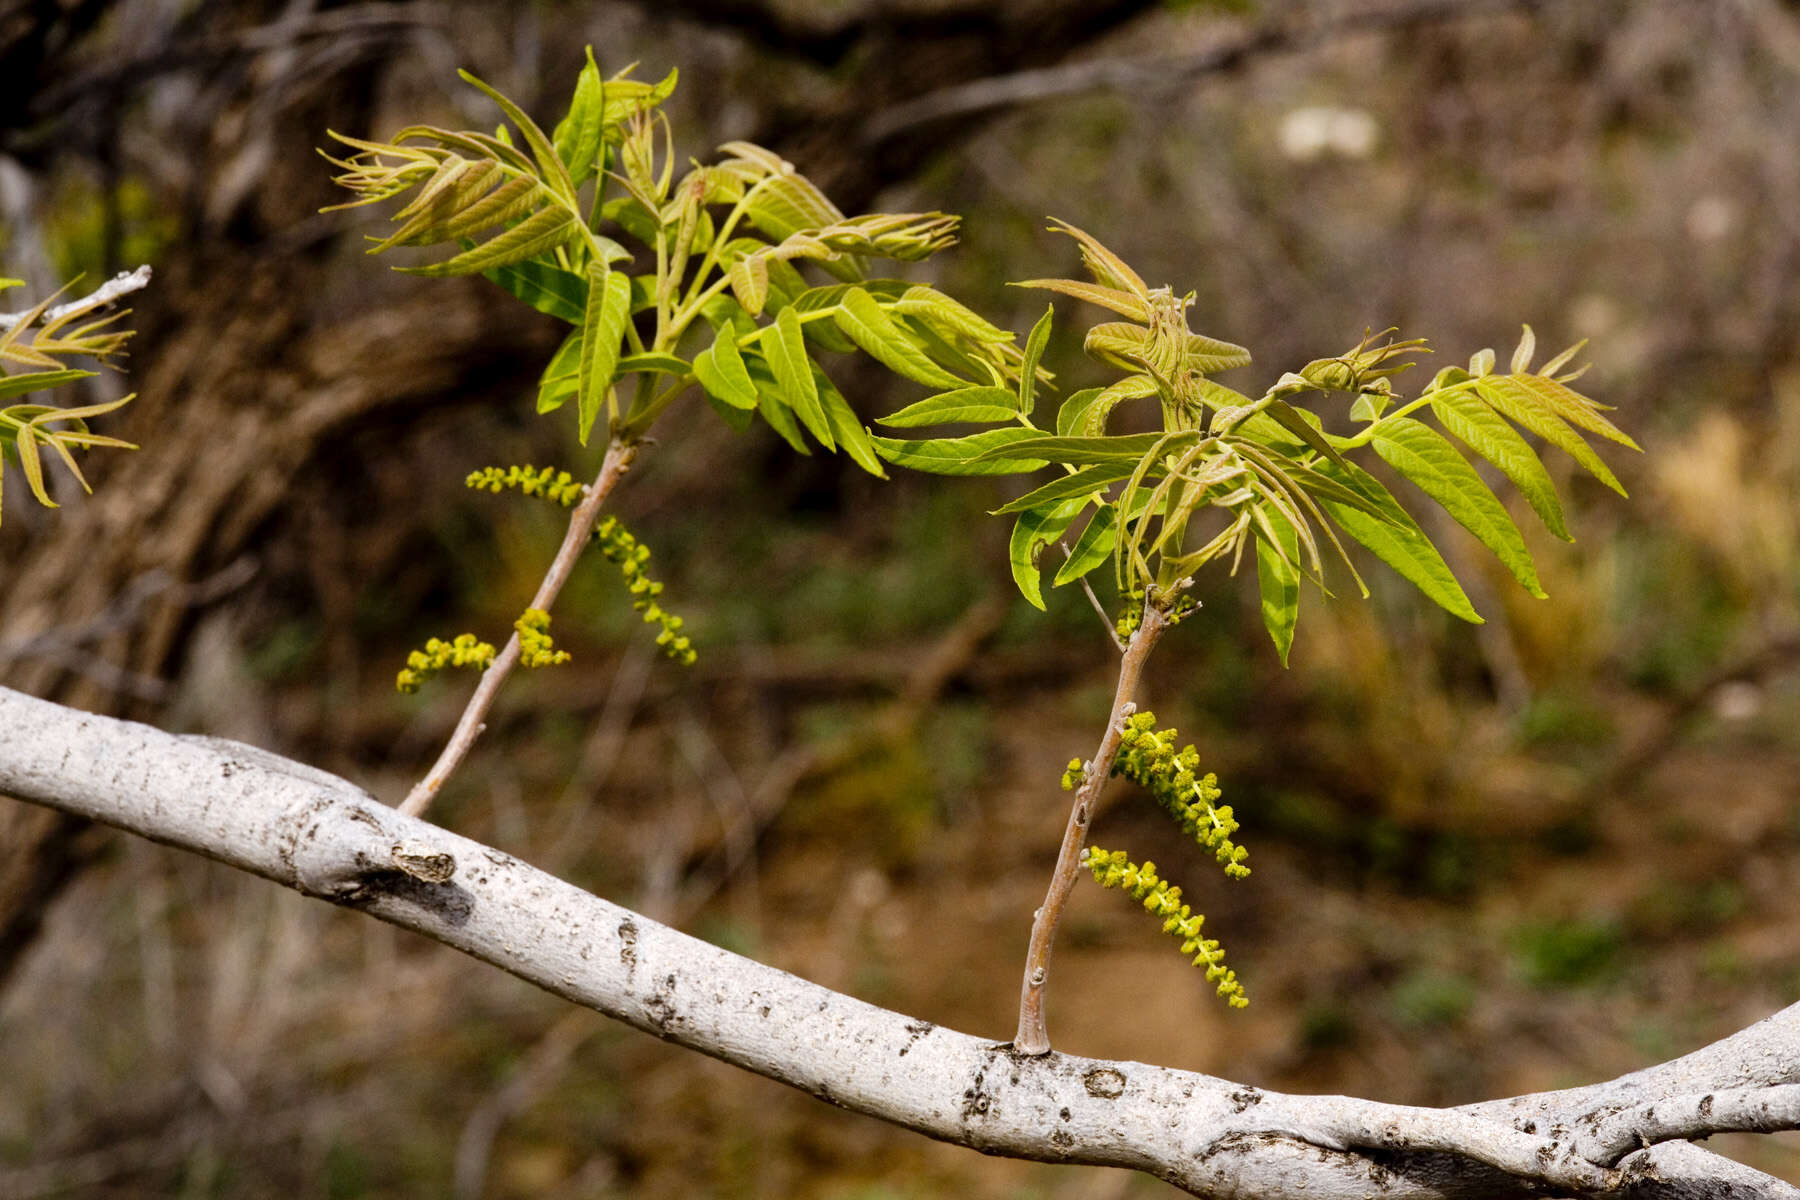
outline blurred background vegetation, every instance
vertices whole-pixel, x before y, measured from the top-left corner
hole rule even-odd
[[[143,396],[106,427],[144,448],[91,460],[99,491],[50,513],[12,499],[0,540],[0,682],[94,709],[250,741],[344,774],[394,801],[435,755],[468,688],[454,676],[405,698],[391,684],[407,649],[432,634],[505,632],[556,545],[554,511],[462,488],[469,469],[522,460],[593,472],[598,456],[531,412],[536,374],[561,331],[483,282],[411,280],[361,256],[362,216],[332,213],[324,130],[382,136],[414,120],[483,128],[496,116],[453,76],[464,65],[553,121],[589,42],[606,69],[682,70],[672,109],[684,153],[748,136],[789,156],[843,205],[961,212],[963,245],[920,270],[1022,333],[1044,303],[1005,280],[1074,273],[1071,244],[1042,232],[1051,213],[1092,230],[1151,280],[1198,291],[1193,326],[1253,348],[1244,390],[1392,323],[1457,362],[1534,324],[1544,347],[1592,338],[1585,385],[1647,449],[1617,462],[1629,503],[1568,473],[1576,543],[1533,542],[1550,600],[1525,597],[1454,527],[1433,530],[1489,623],[1471,630],[1372,571],[1374,598],[1305,603],[1291,671],[1279,668],[1246,580],[1202,579],[1203,611],[1165,644],[1148,681],[1151,706],[1198,744],[1240,817],[1254,875],[1231,884],[1179,846],[1140,796],[1113,793],[1095,837],[1154,857],[1208,915],[1253,999],[1229,1012],[1129,904],[1084,886],[1066,923],[1050,1017],[1059,1048],[1215,1072],[1261,1085],[1439,1104],[1605,1078],[1728,1033],[1800,994],[1800,274],[1800,8],[1794,0],[1303,0],[1222,5],[1111,0],[658,0],[654,3],[24,0],[0,6],[0,271],[52,287],[151,261],[128,386]],[[1042,615],[1011,591],[994,481],[871,480],[839,457],[798,458],[761,428],[732,436],[690,400],[619,497],[702,649],[691,672],[657,661],[606,563],[583,566],[556,617],[573,665],[516,679],[435,817],[661,919],[872,1001],[995,1039],[1010,1035],[1024,939],[1064,822],[1061,766],[1092,748],[1109,699],[1115,656],[1081,596],[1055,592]],[[1150,1178],[994,1161],[846,1114],[576,1011],[437,947],[196,860],[0,801],[0,1196],[1144,1198],[1173,1194]],[[1715,1145],[1800,1182],[1800,1142],[1723,1138]],[[871,418],[916,397],[873,372],[838,381]],[[1064,387],[1087,377],[1068,337],[1049,360]]]

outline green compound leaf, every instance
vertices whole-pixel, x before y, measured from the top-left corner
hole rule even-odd
[[[578,382],[578,430],[580,442],[585,446],[599,414],[601,403],[615,376],[619,355],[619,347],[629,313],[630,281],[625,273],[611,271],[605,263],[591,263],[587,271],[588,293],[582,328],[582,346]]]
[[[1452,387],[1429,393],[1433,413],[1446,429],[1509,478],[1551,533],[1565,541],[1573,541],[1552,481],[1536,451],[1501,417],[1466,389]]]
[[[1116,503],[1109,503],[1100,507],[1089,521],[1053,580],[1053,586],[1059,587],[1081,578],[1111,559],[1118,534],[1119,508]]]
[[[878,423],[895,428],[917,427],[953,423],[987,423],[1011,420],[1017,413],[1014,394],[1006,389],[992,386],[973,386],[960,388],[928,397],[887,416],[877,418]]]
[[[1262,618],[1277,650],[1282,666],[1287,667],[1297,619],[1300,587],[1300,554],[1298,537],[1293,525],[1271,505],[1262,505],[1262,512],[1280,545],[1272,544],[1260,523],[1253,526],[1259,535],[1256,540],[1258,578]]]
[[[1341,466],[1321,463],[1321,473],[1334,477],[1363,495],[1366,501],[1384,515],[1377,517],[1359,507],[1321,497],[1320,502],[1336,524],[1447,611],[1472,624],[1484,623],[1432,542],[1416,522],[1374,477],[1352,464]]]
[[[1449,515],[1491,549],[1524,588],[1538,599],[1545,596],[1525,542],[1502,504],[1446,438],[1413,419],[1403,418],[1376,425],[1371,440],[1377,454],[1400,474],[1440,503]]]
[[[1022,426],[987,431],[961,438],[910,440],[875,437],[871,439],[880,456],[892,464],[927,473],[962,476],[1027,473],[1048,466],[1047,460],[1037,459],[1007,460],[988,460],[984,458],[988,451],[1011,442],[1041,436],[1037,431]]]
[[[1510,377],[1490,375],[1476,379],[1474,385],[1480,396],[1501,414],[1561,449],[1598,480],[1622,496],[1627,495],[1620,481],[1579,434],[1548,404],[1534,391]]]
[[[731,323],[721,326],[713,345],[699,354],[694,361],[694,370],[702,386],[708,395],[734,408],[748,410],[757,406],[757,391],[736,343],[737,331]]]
[[[1038,367],[1051,330],[1054,314],[1054,305],[1048,305],[1045,313],[1034,325],[1027,338],[1021,370],[1018,395],[1018,411],[1028,417],[1034,409]]]
[[[1059,538],[1088,504],[1087,498],[1082,497],[1027,510],[1021,514],[1013,529],[1009,543],[1009,559],[1012,575],[1022,595],[1036,608],[1045,609],[1041,593],[1041,577],[1037,560],[1044,547]]]
[[[761,339],[765,355],[782,399],[794,412],[808,431],[826,448],[835,450],[836,443],[821,404],[811,362],[806,353],[803,330],[797,313],[790,307],[782,310],[773,324],[765,328]]]
[[[1089,466],[1050,482],[994,510],[994,515],[1003,515],[1041,507],[1070,498],[1090,498],[1093,493],[1111,483],[1132,475],[1137,465],[1137,459],[1126,462],[1109,462]]]
[[[872,357],[900,375],[932,387],[955,389],[966,387],[968,383],[938,366],[902,331],[868,292],[857,286],[846,291],[832,318],[848,338]]]

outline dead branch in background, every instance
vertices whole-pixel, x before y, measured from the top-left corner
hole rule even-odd
[[[1236,69],[1271,54],[1301,52],[1347,36],[1385,31],[1416,24],[1454,20],[1540,6],[1554,0],[1417,0],[1390,7],[1341,13],[1306,23],[1277,18],[1193,55],[1165,59],[1125,58],[1088,60],[998,75],[949,86],[877,112],[864,124],[859,141],[871,147],[919,127],[961,117],[1104,91],[1155,99],[1176,92],[1200,77]]]

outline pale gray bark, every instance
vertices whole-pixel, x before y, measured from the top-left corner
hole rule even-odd
[[[1046,1161],[1129,1167],[1153,1173],[1198,1196],[1282,1198],[1516,1196],[1613,1192],[1662,1197],[1800,1197],[1799,1189],[1674,1139],[1733,1129],[1794,1128],[1800,1075],[1800,1004],[1690,1056],[1603,1084],[1441,1111],[1337,1097],[1290,1096],[1154,1065],[1052,1054],[1039,1057],[875,1007],[681,934],[567,884],[506,854],[391,810],[343,779],[239,743],[171,734],[0,690],[0,792],[93,819],[210,857],[433,938],[627,1024],[790,1085],[831,1103],[986,1152]]]

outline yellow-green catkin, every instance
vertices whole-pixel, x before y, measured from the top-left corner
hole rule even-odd
[[[473,666],[484,670],[493,662],[496,652],[494,645],[478,640],[472,633],[464,633],[447,642],[435,637],[428,640],[422,650],[412,651],[408,656],[406,667],[397,674],[396,687],[401,693],[414,694],[430,676],[447,667]]]
[[[1157,730],[1154,712],[1139,712],[1128,719],[1121,733],[1120,749],[1113,766],[1113,774],[1127,778],[1145,788],[1192,839],[1215,855],[1228,877],[1243,878],[1251,872],[1244,864],[1248,851],[1231,840],[1239,828],[1231,806],[1217,804],[1222,794],[1213,774],[1198,775],[1198,751],[1191,745],[1175,750],[1176,729]]]
[[[507,488],[515,488],[525,494],[545,498],[569,508],[582,498],[587,488],[565,471],[559,471],[547,466],[542,468],[514,465],[504,468],[490,466],[471,473],[464,480],[468,487],[497,493]]]
[[[1190,906],[1181,901],[1181,889],[1156,875],[1154,862],[1132,863],[1123,850],[1108,851],[1094,845],[1083,851],[1083,863],[1103,887],[1121,889],[1138,901],[1146,911],[1163,919],[1162,931],[1180,939],[1182,954],[1193,956],[1193,965],[1205,967],[1208,980],[1216,985],[1217,994],[1233,1007],[1245,1007],[1249,1001],[1233,969],[1224,965],[1224,952],[1217,941],[1202,935],[1204,916],[1192,912]]]
[[[520,664],[528,668],[556,665],[569,661],[571,657],[568,652],[556,649],[548,630],[550,616],[546,611],[539,609],[528,609],[513,624],[520,639],[521,651]]]
[[[645,566],[651,555],[650,549],[637,540],[616,517],[608,516],[597,523],[594,534],[604,556],[615,564],[626,581],[634,609],[643,614],[644,622],[660,626],[655,642],[666,656],[683,665],[691,665],[698,657],[690,639],[682,633],[683,619],[666,611],[658,601],[664,585],[650,577]]]

